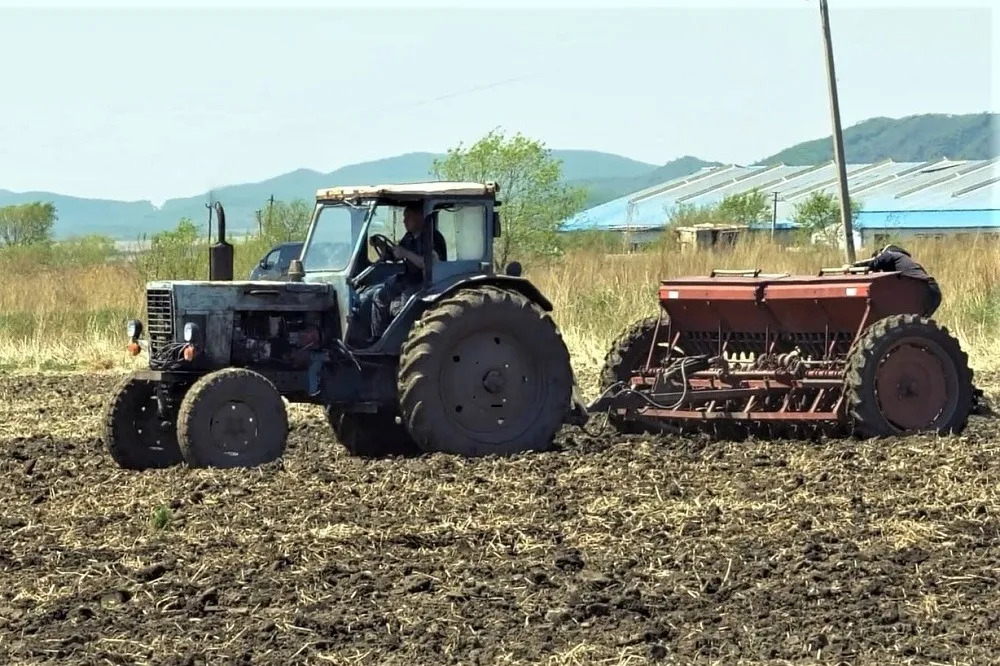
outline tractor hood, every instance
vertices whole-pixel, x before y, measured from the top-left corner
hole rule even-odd
[[[266,310],[273,311],[323,309],[329,308],[333,303],[334,291],[328,284],[317,283],[265,281],[210,281],[183,280],[179,281],[152,281],[147,283],[147,295],[154,293],[170,293],[175,307],[189,311],[214,312],[230,310]]]
[[[183,332],[188,323],[196,326],[200,333],[205,361],[213,366],[222,367],[230,363],[234,333],[247,313],[260,313],[276,317],[302,317],[317,316],[337,310],[336,293],[330,285],[321,283],[262,281],[188,281],[151,281],[146,284],[146,314],[151,356],[155,357],[163,350],[170,350],[183,340]]]

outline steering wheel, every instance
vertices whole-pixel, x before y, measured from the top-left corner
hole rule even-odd
[[[369,238],[369,243],[375,250],[380,260],[385,262],[392,261],[396,258],[392,250],[396,247],[389,238],[382,234],[374,234]]]

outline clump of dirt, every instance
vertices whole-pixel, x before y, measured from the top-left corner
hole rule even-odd
[[[357,460],[343,453],[317,409],[294,407],[289,452],[283,461],[260,469],[225,471],[175,469],[138,473],[117,469],[99,441],[101,412],[114,376],[10,377],[0,380],[0,654],[3,663],[277,664],[362,662],[379,664],[610,663],[778,661],[987,663],[1000,648],[998,471],[1000,447],[993,423],[976,417],[963,437],[880,441],[710,443],[676,438],[596,437],[569,428],[553,453],[471,461],[444,456],[374,461]]]

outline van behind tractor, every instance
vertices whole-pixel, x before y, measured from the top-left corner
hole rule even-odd
[[[635,321],[611,347],[603,369],[601,395],[588,406],[589,413],[606,413],[611,424],[622,433],[703,433],[726,439],[837,436],[884,437],[930,431],[945,434],[962,433],[981,393],[973,385],[973,373],[958,340],[935,320],[915,314],[922,311],[925,287],[920,280],[892,272],[872,273],[866,268],[823,268],[818,275],[763,274],[760,270],[716,270],[708,277],[689,277],[660,281],[658,315]]]
[[[106,415],[105,442],[119,466],[135,469],[160,468],[185,462],[191,466],[246,467],[267,463],[284,455],[289,427],[285,401],[322,405],[338,440],[353,454],[365,456],[433,452],[472,456],[546,450],[564,423],[586,423],[586,411],[576,394],[568,350],[550,314],[552,305],[513,262],[502,275],[494,271],[493,243],[502,233],[495,183],[432,182],[408,184],[330,188],[317,191],[314,213],[299,259],[292,262],[288,281],[233,281],[233,248],[225,239],[225,214],[218,204],[219,242],[210,249],[210,280],[154,281],[146,285],[146,324],[137,319],[127,323],[132,354],[148,353],[148,368],[125,377],[111,398]],[[394,318],[379,339],[369,342],[370,320],[359,306],[359,295],[404,270],[394,258],[392,236],[401,236],[401,208],[416,203],[423,209],[426,269],[419,290],[392,311]],[[447,239],[447,257],[433,259],[431,235],[435,227]]]

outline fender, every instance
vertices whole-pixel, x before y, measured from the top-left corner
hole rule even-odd
[[[437,290],[425,294],[420,300],[428,304],[432,304],[458,291],[462,288],[489,285],[517,291],[547,312],[553,312],[553,305],[529,279],[499,274],[488,275],[482,274],[463,278],[443,285]]]
[[[546,312],[552,312],[554,306],[530,281],[524,278],[505,275],[480,275],[459,276],[450,281],[444,282],[425,292],[414,295],[403,306],[384,333],[382,338],[369,349],[355,352],[356,356],[398,355],[413,323],[424,311],[442,299],[459,291],[464,288],[489,285],[517,291],[536,304]]]

